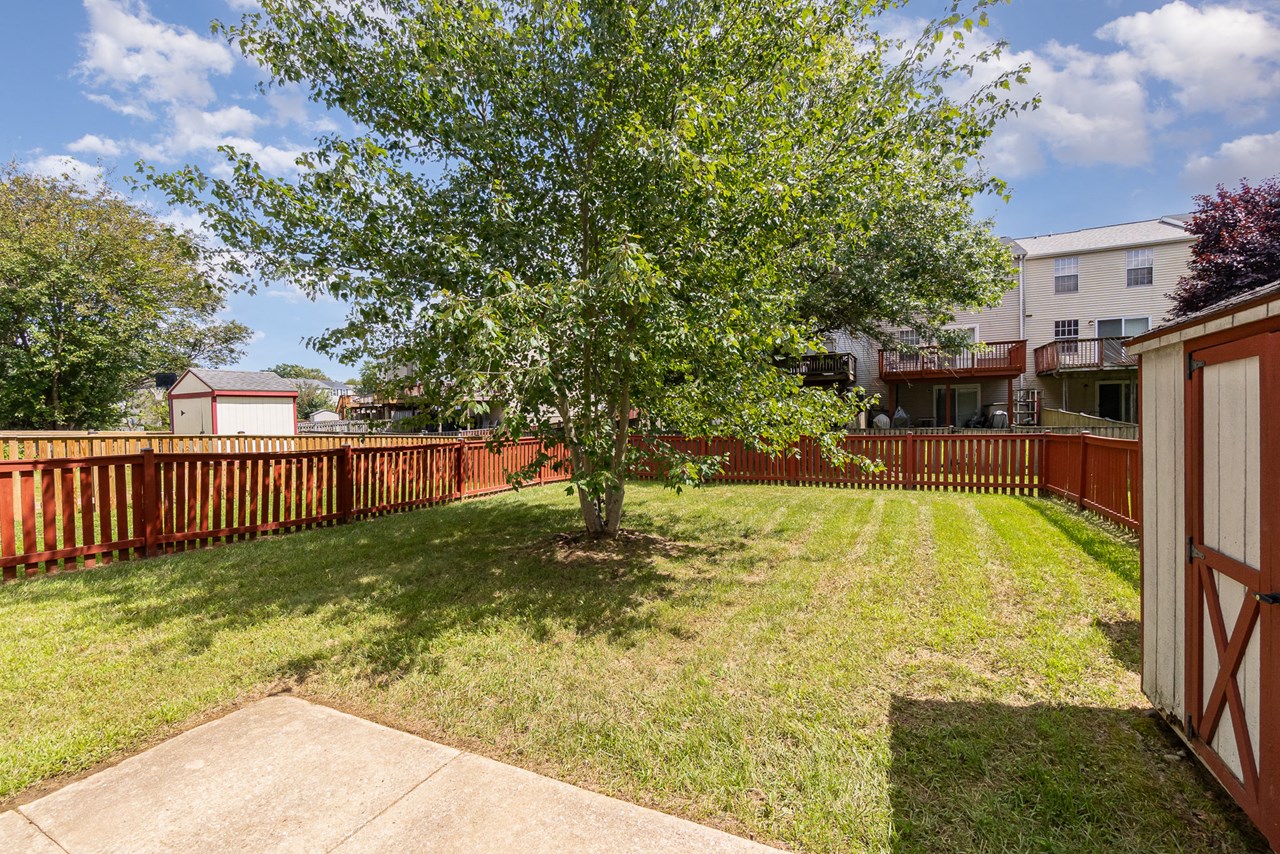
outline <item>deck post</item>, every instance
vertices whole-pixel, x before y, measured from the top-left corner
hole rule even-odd
[[[151,447],[140,448],[141,462],[141,524],[143,539],[143,556],[150,557],[158,554],[158,545],[160,510],[159,505],[160,498],[157,479],[155,455]]]
[[[351,444],[345,444],[340,448],[341,452],[338,458],[337,509],[339,516],[338,523],[349,523],[354,507],[354,481],[353,448]]]
[[[951,396],[952,392],[952,387],[950,382],[948,381],[945,387],[945,424],[949,433],[952,426],[952,400]]]
[[[1086,493],[1088,444],[1087,439],[1090,434],[1088,431],[1083,431],[1079,434],[1080,440],[1080,475],[1078,483],[1078,505],[1081,509],[1085,509]]]
[[[455,500],[461,500],[465,494],[464,482],[465,470],[466,440],[459,438],[456,448],[455,473]]]
[[[912,431],[908,431],[905,436],[904,444],[903,473],[903,488],[909,490],[915,489],[915,457],[914,434]]]

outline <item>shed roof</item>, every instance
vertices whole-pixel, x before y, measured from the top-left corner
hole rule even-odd
[[[1017,238],[1014,244],[1024,250],[1027,258],[1080,253],[1129,246],[1188,241],[1196,239],[1185,229],[1189,214],[1175,214],[1149,220],[1077,230],[1069,232]]]
[[[214,391],[232,392],[237,391],[273,392],[278,391],[283,396],[296,395],[297,389],[292,383],[272,372],[264,371],[230,371],[193,368],[187,372]]]
[[[1126,347],[1155,340],[1184,328],[1207,322],[1259,304],[1263,304],[1280,299],[1280,279],[1271,283],[1243,292],[1199,311],[1167,322],[1131,339],[1126,342]]]

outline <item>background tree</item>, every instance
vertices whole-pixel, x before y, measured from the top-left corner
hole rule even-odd
[[[296,402],[297,415],[299,419],[306,419],[319,410],[334,409],[336,400],[331,391],[324,387],[307,385],[299,387]]]
[[[290,379],[301,379],[330,380],[329,376],[322,370],[317,368],[311,368],[289,363],[282,363],[266,369],[275,373],[280,377]]]
[[[218,366],[238,358],[251,330],[236,322],[219,322],[215,317],[224,306],[223,283],[208,270],[200,244],[191,235],[178,233],[101,185],[89,190],[68,179],[27,176],[13,163],[0,169],[0,427],[15,429],[103,428],[119,424],[126,399],[157,371],[179,371],[194,365]]]
[[[367,358],[389,384],[421,393],[423,409],[463,412],[476,400],[501,399],[507,411],[499,442],[529,433],[566,444],[587,531],[614,534],[621,519],[633,418],[689,435],[736,435],[757,448],[779,451],[804,434],[815,436],[829,456],[842,462],[836,440],[864,402],[808,387],[780,367],[819,342],[822,329],[835,323],[863,330],[904,317],[924,328],[939,329],[955,308],[993,304],[1007,285],[1010,262],[986,224],[973,222],[971,198],[1004,186],[980,170],[979,152],[995,121],[1016,107],[998,96],[1021,68],[954,99],[946,94],[990,54],[966,55],[963,35],[986,18],[961,15],[959,4],[910,43],[879,36],[874,16],[892,4],[857,0],[673,0],[635,3],[618,0],[385,0],[340,5],[322,0],[267,0],[235,26],[215,25],[277,84],[302,84],[315,102],[346,113],[357,130],[321,138],[295,180],[271,178],[248,155],[227,148],[232,177],[217,180],[192,167],[151,179],[176,201],[198,207],[211,227],[264,281],[283,280],[351,303],[350,321],[313,342],[347,361]],[[673,484],[696,483],[717,461],[674,458],[653,444]],[[874,277],[888,272],[893,294],[880,294]]]
[[[1181,317],[1211,306],[1239,293],[1280,280],[1280,178],[1273,177],[1253,186],[1243,180],[1238,190],[1230,191],[1220,184],[1214,195],[1196,196],[1197,208],[1187,229],[1198,237],[1191,250],[1190,275],[1182,278],[1171,297],[1174,301],[1172,317]]]

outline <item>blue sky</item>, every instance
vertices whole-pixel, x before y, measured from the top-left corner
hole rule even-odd
[[[1012,202],[983,201],[982,212],[995,218],[999,233],[1016,236],[1062,231],[1191,210],[1192,196],[1245,177],[1255,181],[1280,173],[1280,3],[1273,0],[1202,2],[1146,0],[1018,0],[994,9],[984,38],[1009,41],[1002,65],[1032,65],[1027,94],[1040,93],[1043,106],[1002,126],[989,147],[989,166],[1012,185]],[[253,5],[253,0],[48,0],[8,4],[0,46],[0,160],[17,159],[34,172],[72,171],[92,181],[101,169],[115,183],[141,158],[162,166],[217,164],[216,146],[227,142],[256,155],[265,168],[284,173],[315,136],[342,123],[305,100],[298,91],[255,92],[258,70],[208,33],[211,19],[233,20]],[[254,295],[232,295],[228,312],[256,331],[241,367],[259,369],[284,360],[322,367],[340,379],[355,372],[305,349],[303,339],[341,321],[344,307],[332,301],[311,302],[287,288],[273,287]],[[913,2],[886,23],[903,30],[941,10],[940,2]],[[149,199],[158,214],[192,226],[190,216]]]

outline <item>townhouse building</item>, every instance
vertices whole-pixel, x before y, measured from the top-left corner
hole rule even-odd
[[[1189,215],[1172,215],[1149,220],[1007,240],[1019,273],[999,305],[982,311],[957,313],[952,326],[983,346],[968,352],[948,352],[921,340],[909,329],[888,330],[900,340],[902,349],[880,347],[865,339],[833,335],[822,358],[829,367],[842,371],[838,379],[880,395],[879,409],[891,414],[901,406],[915,426],[962,426],[980,420],[990,425],[993,412],[1004,411],[1013,424],[1039,424],[1046,409],[1078,412],[1124,422],[1136,422],[1136,360],[1127,353],[1124,341],[1157,325],[1172,307],[1168,295],[1186,272],[1194,237],[1185,230]],[[827,374],[813,371],[815,383]]]

